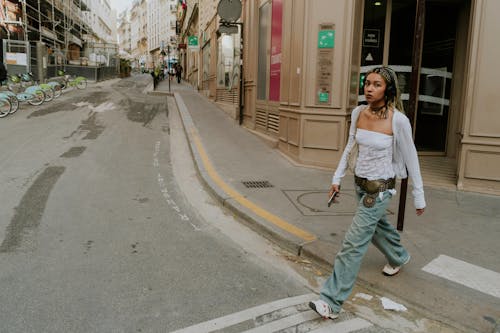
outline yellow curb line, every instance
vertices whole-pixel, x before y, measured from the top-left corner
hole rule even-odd
[[[196,130],[191,129],[193,140],[199,153],[205,168],[212,179],[223,191],[243,206],[249,209],[259,216],[265,219],[280,228],[302,239],[307,242],[315,241],[318,237],[287,222],[275,215],[260,207],[243,196],[224,182],[215,170],[204,149]]]

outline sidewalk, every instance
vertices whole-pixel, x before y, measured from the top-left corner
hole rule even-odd
[[[277,150],[270,147],[262,139],[240,126],[213,103],[189,86],[171,81],[170,89],[176,101],[199,173],[207,186],[223,204],[261,233],[284,247],[312,260],[330,272],[334,257],[351,222],[356,204],[353,189],[353,177],[348,175],[343,180],[340,202],[329,207],[325,204],[333,170],[324,170],[294,165]],[[420,217],[415,216],[411,192],[408,196],[405,223],[402,241],[412,255],[411,261],[400,274],[391,278],[383,276],[380,271],[386,261],[372,245],[364,259],[357,282],[373,291],[374,295],[390,295],[408,308],[412,308],[429,318],[446,323],[465,332],[496,332],[500,324],[500,197],[439,189],[426,186],[427,213]],[[389,209],[392,222],[396,222],[399,195],[395,195]],[[161,81],[154,94],[169,93],[168,81]]]

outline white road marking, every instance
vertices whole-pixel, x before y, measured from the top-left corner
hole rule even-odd
[[[299,296],[287,298],[258,306],[235,313],[219,318],[194,325],[183,329],[178,330],[171,333],[201,333],[220,332],[227,328],[244,322],[254,320],[254,324],[259,325],[242,332],[245,333],[264,333],[288,330],[295,328],[298,332],[307,331],[313,333],[325,333],[329,332],[342,333],[352,332],[373,326],[373,324],[363,319],[357,317],[348,319],[325,320],[316,313],[307,307],[308,302],[317,298],[317,294],[307,294]],[[279,316],[269,321],[259,324],[254,319],[263,316],[267,316],[276,311],[282,313],[286,313],[285,308],[295,307],[297,312],[293,313],[289,311],[289,315]],[[304,329],[297,329],[300,327]]]
[[[439,255],[438,257],[421,269],[427,272],[452,281],[495,297],[500,298],[500,273],[495,272],[445,255]]]
[[[115,105],[111,102],[105,102],[107,103],[102,103],[99,105],[95,106],[89,105],[90,110],[94,111],[99,113],[115,109]]]
[[[176,212],[182,221],[190,221],[189,217],[184,213],[182,212],[180,208],[177,204],[172,198],[168,190],[165,180],[162,175],[158,172],[157,180],[159,185],[160,191],[165,199],[167,204]],[[161,141],[157,141],[155,145],[153,157],[153,166],[156,168],[160,168],[159,157]],[[196,226],[192,223],[189,224],[197,231],[202,230]]]
[[[355,318],[350,320],[336,323],[335,321],[331,321],[330,320],[331,324],[312,331],[310,333],[345,333],[352,332],[371,327],[373,324],[363,319],[359,318]]]
[[[275,332],[289,328],[311,320],[318,319],[318,314],[313,311],[306,311],[308,312],[303,312],[290,316],[286,317],[282,319],[273,321],[269,323],[243,332],[244,333],[264,333]]]
[[[99,104],[100,105],[95,106],[91,103],[87,102],[81,102],[77,103],[73,103],[74,106],[79,107],[88,107],[91,111],[99,113],[115,109],[115,105],[111,102],[107,102]]]
[[[79,107],[83,107],[88,106],[91,104],[88,102],[80,102],[76,103],[73,103],[74,106]]]
[[[299,296],[283,299],[238,312],[209,321],[179,330],[171,333],[196,333],[211,332],[215,330],[219,330],[254,318],[271,312],[275,310],[308,302],[317,298],[317,295],[313,294],[307,294]]]

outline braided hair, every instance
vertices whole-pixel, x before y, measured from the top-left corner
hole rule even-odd
[[[385,99],[385,107],[392,108],[404,113],[404,108],[402,102],[400,98],[400,91],[397,76],[393,69],[389,67],[385,66],[380,66],[382,67],[377,67],[371,70],[366,73],[365,80],[369,74],[374,73],[381,75],[384,80],[386,84]]]

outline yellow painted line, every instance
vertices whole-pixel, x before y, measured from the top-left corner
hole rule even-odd
[[[257,215],[265,219],[276,226],[292,234],[305,241],[313,241],[317,239],[316,236],[289,223],[264,209],[247,199],[223,181],[216,171],[209,159],[204,149],[200,139],[195,129],[191,129],[193,140],[207,172],[214,182],[227,194],[243,206],[249,209]]]

